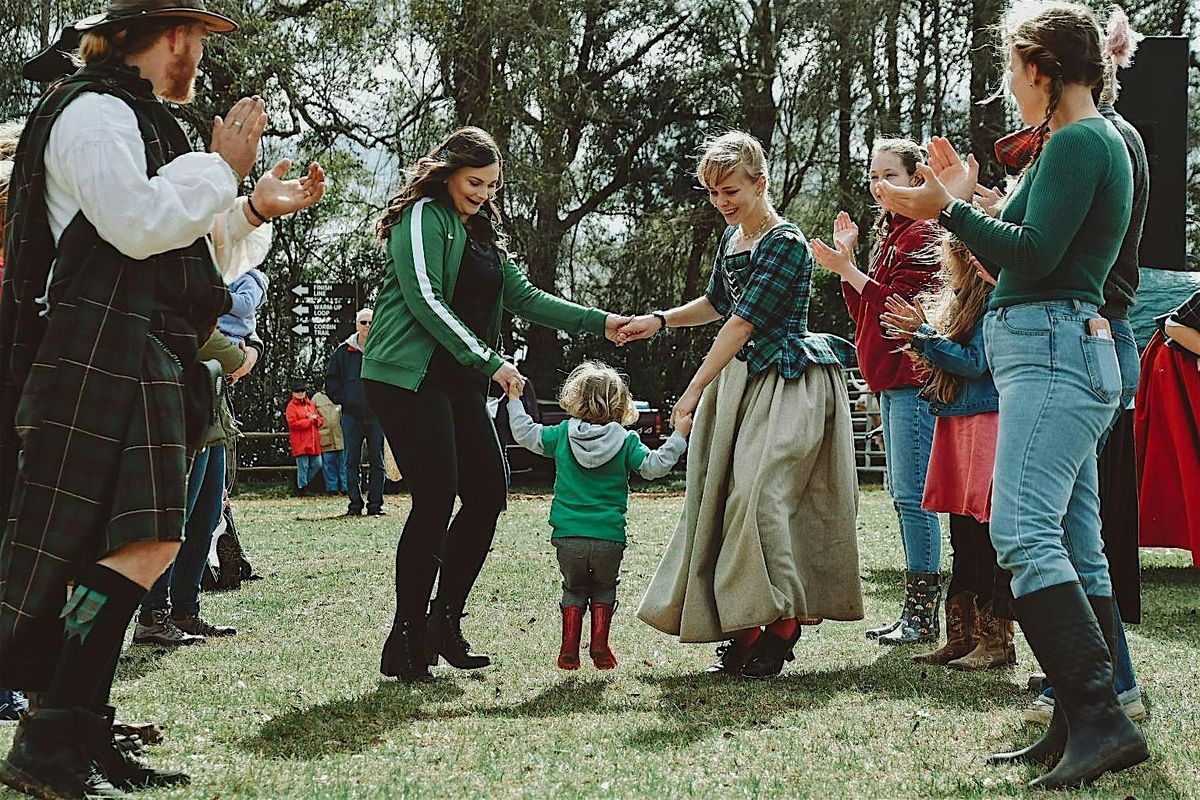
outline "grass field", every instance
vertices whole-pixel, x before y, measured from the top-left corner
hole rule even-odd
[[[561,673],[553,665],[558,643],[557,576],[546,525],[548,496],[514,495],[463,626],[477,648],[497,655],[497,666],[471,674],[439,666],[435,683],[410,689],[377,674],[379,649],[390,621],[394,546],[406,509],[406,498],[390,496],[388,517],[343,519],[337,500],[240,499],[238,526],[264,580],[246,584],[240,592],[204,596],[208,617],[240,628],[236,638],[174,651],[137,647],[125,651],[114,698],[125,719],[163,721],[167,740],[151,750],[154,762],[188,769],[195,782],[183,790],[140,793],[147,798],[759,797],[892,798],[1023,796],[1034,769],[987,767],[982,757],[999,747],[1031,741],[1036,731],[1021,726],[1018,709],[1032,697],[1022,687],[1035,662],[1019,636],[1019,667],[981,674],[914,667],[905,652],[865,641],[862,631],[896,612],[901,599],[896,525],[886,493],[868,490],[859,520],[867,620],[806,629],[794,662],[777,681],[751,682],[700,675],[713,656],[711,646],[681,646],[632,616],[683,503],[679,494],[637,495],[630,504],[630,535],[613,643],[622,665],[614,672]],[[1116,798],[1200,797],[1200,574],[1181,552],[1143,551],[1145,622],[1129,632],[1134,660],[1152,707],[1145,729],[1154,754],[1152,761],[1070,796]],[[11,728],[0,730],[0,743],[6,747]]]

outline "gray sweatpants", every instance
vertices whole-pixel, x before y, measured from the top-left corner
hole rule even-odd
[[[619,570],[626,543],[585,537],[558,537],[552,539],[563,578],[563,595],[561,603],[563,607],[572,606],[587,607],[590,602],[610,605],[615,604]]]

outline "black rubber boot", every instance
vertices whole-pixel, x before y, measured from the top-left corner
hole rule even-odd
[[[110,730],[106,720],[83,708],[40,708],[22,720],[20,736],[15,738],[7,759],[0,764],[0,782],[16,790],[43,800],[81,800],[87,796],[89,780],[95,781],[92,772],[92,749]]]
[[[1050,767],[1056,765],[1065,750],[1068,738],[1068,724],[1060,703],[1056,699],[1054,709],[1049,726],[1041,738],[1028,747],[1015,751],[995,754],[988,761],[996,764],[1015,762],[1038,763]],[[1111,660],[1117,648],[1116,617],[1116,607],[1113,598],[1086,596],[1100,627]]]
[[[383,675],[397,678],[404,683],[426,682],[434,679],[425,662],[424,627],[407,620],[393,625],[382,651],[380,670]]]
[[[1114,690],[1110,651],[1095,611],[1078,582],[1049,587],[1013,600],[1013,606],[1026,639],[1055,690],[1056,714],[1060,713],[1066,724],[1067,737],[1063,755],[1052,770],[1029,784],[1031,788],[1068,788],[1090,783],[1106,772],[1122,770],[1148,759],[1149,753],[1144,737],[1121,708]],[[1115,621],[1111,609],[1111,598],[1098,599],[1103,617],[1107,606],[1109,625]]]
[[[471,646],[461,631],[461,620],[465,615],[461,606],[451,606],[438,599],[432,601],[427,622],[425,652],[427,666],[436,666],[439,655],[452,666],[458,669],[477,669],[489,666],[492,662],[488,655],[471,652]]]
[[[104,717],[109,729],[109,735],[97,743],[97,747],[93,753],[93,760],[106,778],[119,789],[127,790],[188,784],[191,778],[181,771],[156,769],[140,761],[130,748],[120,746],[114,737],[112,727],[115,717],[115,708],[107,705]]]
[[[941,586],[941,573],[906,572],[906,602],[899,625],[893,630],[878,637],[879,643],[889,645],[928,643],[936,643],[940,637],[940,630],[938,609],[940,604]]]

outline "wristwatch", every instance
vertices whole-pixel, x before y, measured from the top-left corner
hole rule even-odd
[[[660,330],[664,330],[668,328],[665,312],[661,311],[654,311],[650,313],[659,320],[661,325]]]
[[[943,224],[950,222],[953,208],[955,203],[955,198],[952,198],[941,210],[939,213],[939,221]]]

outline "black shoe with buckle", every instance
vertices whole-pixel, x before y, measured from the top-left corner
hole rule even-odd
[[[723,673],[735,675],[740,675],[752,652],[752,646],[743,645],[738,639],[733,639],[719,646],[716,651],[717,658],[715,662],[705,669],[705,673]]]
[[[190,783],[190,777],[182,771],[157,769],[139,760],[135,748],[119,743],[113,734],[113,722],[115,718],[115,708],[108,705],[105,709],[105,718],[111,732],[106,740],[97,740],[92,754],[94,762],[102,774],[113,786],[124,790],[183,785]]]
[[[787,640],[768,630],[764,631],[752,647],[750,655],[740,673],[746,678],[763,678],[779,676],[785,663],[794,660],[793,648],[801,635],[801,627],[797,625],[795,634]]]

